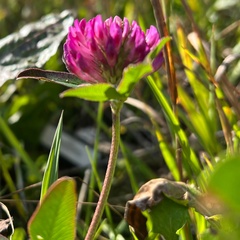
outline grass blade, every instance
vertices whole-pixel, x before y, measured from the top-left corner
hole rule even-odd
[[[61,140],[62,126],[63,112],[60,117],[59,121],[54,137],[49,155],[47,165],[44,174],[42,182],[41,195],[40,199],[42,200],[43,197],[46,193],[48,189],[58,178],[58,168],[59,156]]]
[[[165,114],[166,119],[172,132],[176,134],[179,140],[180,146],[182,147],[183,153],[183,162],[186,169],[186,170],[190,175],[191,177],[192,171],[197,177],[201,170],[201,169],[200,165],[196,156],[190,146],[187,138],[183,130],[181,129],[180,124],[178,120],[175,116],[169,104],[166,99],[162,93],[158,88],[156,84],[151,76],[149,76],[148,79],[148,83],[150,86],[155,96],[162,108]]]
[[[27,166],[30,173],[31,173],[31,177],[34,176],[34,178],[40,179],[41,177],[39,172],[34,163],[28,154],[24,149],[21,144],[16,137],[12,131],[4,120],[0,115],[0,130],[5,136],[8,141],[17,152],[23,161]]]

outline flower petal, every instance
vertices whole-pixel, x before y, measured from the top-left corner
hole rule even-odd
[[[108,82],[112,84],[116,84],[121,80],[124,69],[126,67],[130,64],[135,64],[143,61],[147,54],[159,43],[160,39],[157,29],[153,26],[152,26],[144,33],[135,20],[130,24],[127,18],[121,19],[119,16],[111,17],[103,21],[101,15],[97,15],[96,17],[88,21],[82,19],[81,21],[75,20],[73,26],[69,28],[69,33],[66,41],[64,45],[64,50],[63,59],[68,70],[84,80],[91,83],[102,82]],[[163,59],[162,53],[160,53],[153,62],[154,69],[158,69],[162,65]]]

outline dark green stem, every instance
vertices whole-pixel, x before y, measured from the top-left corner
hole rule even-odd
[[[111,103],[112,117],[112,137],[111,146],[108,164],[102,188],[102,190],[99,197],[98,203],[91,222],[89,229],[85,238],[85,240],[93,240],[99,224],[105,207],[107,202],[112,183],[116,165],[120,140],[120,113],[122,106],[123,103],[118,101],[112,101]]]

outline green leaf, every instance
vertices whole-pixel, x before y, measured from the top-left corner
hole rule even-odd
[[[178,240],[178,236],[176,233],[179,229],[183,227],[185,223],[189,220],[188,208],[175,202],[171,200],[166,197],[164,197],[162,201],[158,204],[156,206],[152,207],[150,212],[148,213],[149,215],[149,219],[147,223],[151,226],[150,232],[151,231],[155,233],[159,233],[164,236],[164,239],[169,240]]]
[[[46,193],[48,189],[58,178],[58,167],[60,147],[61,141],[62,126],[63,112],[60,117],[59,121],[54,137],[49,155],[47,165],[44,174],[42,182],[41,195],[40,199],[41,201],[43,197]]]
[[[35,68],[31,68],[21,72],[17,77],[17,79],[27,78],[45,81],[51,82],[63,85],[67,87],[74,88],[78,87],[79,85],[83,83],[83,81],[78,78],[74,75],[70,73],[57,71],[51,71],[43,70]]]
[[[14,235],[13,233],[12,240],[23,240],[27,239],[26,233],[24,229],[22,228],[15,228]]]
[[[29,235],[31,240],[38,240],[42,239],[47,240],[74,240],[75,238],[76,223],[75,219],[76,215],[76,203],[77,199],[75,190],[76,184],[73,179],[68,177],[64,177],[56,181],[49,189],[47,193],[44,197],[42,201],[38,206],[29,221],[28,226]]]
[[[76,97],[87,100],[94,101],[105,101],[114,99],[117,100],[125,100],[125,97],[118,93],[114,87],[109,84],[105,83],[100,83],[98,84],[83,84],[81,85],[77,88],[68,90],[60,94],[62,95],[59,96],[64,97]]]
[[[160,52],[163,48],[167,42],[169,42],[172,38],[168,36],[169,37],[165,37],[161,38],[161,40],[157,46],[158,47],[156,47],[149,53],[147,57],[151,57],[149,58],[153,60]]]
[[[19,32],[14,33],[0,40],[0,86],[4,84],[5,81],[16,78],[17,74],[21,71],[27,68],[34,67],[42,67],[49,59],[52,56],[56,53],[59,46],[66,35],[67,35],[69,26],[71,26],[74,20],[74,15],[72,11],[66,10],[59,14],[50,14],[43,17],[38,21],[26,25],[19,30]]]
[[[218,195],[228,206],[229,207],[235,211],[236,211],[240,212],[240,205],[239,184],[239,180],[240,178],[239,173],[240,165],[239,156],[235,156],[223,162],[221,162],[216,166],[214,171],[210,179],[209,185],[210,191],[212,191]]]
[[[140,79],[149,74],[153,71],[151,64],[146,64],[142,63],[140,64],[131,66],[127,68],[124,72],[123,77],[117,88],[117,90],[120,94],[125,96],[126,99],[129,96],[133,89],[136,84]]]

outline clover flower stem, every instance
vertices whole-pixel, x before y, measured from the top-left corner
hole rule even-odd
[[[120,113],[123,103],[119,101],[112,101],[111,103],[112,117],[112,138],[109,159],[108,164],[103,184],[101,193],[100,194],[97,206],[95,211],[89,228],[87,234],[85,238],[85,240],[93,240],[99,224],[104,210],[107,202],[113,179],[117,160],[120,141]]]

